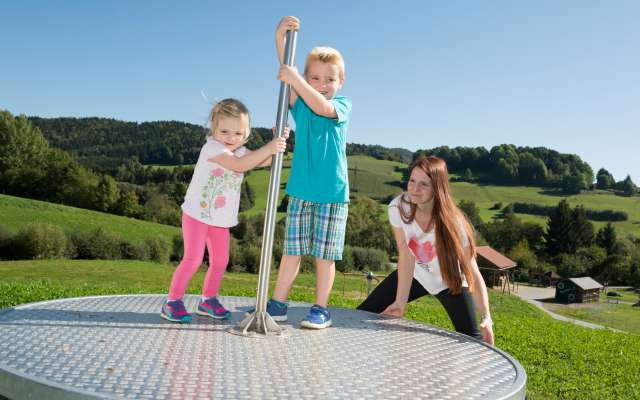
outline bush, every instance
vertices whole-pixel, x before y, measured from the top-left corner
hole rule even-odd
[[[228,267],[230,271],[235,272],[246,272],[246,268],[244,264],[243,256],[241,247],[238,242],[235,238],[231,237],[230,239],[229,262]]]
[[[0,225],[0,260],[5,259],[11,259],[10,252],[13,237],[11,233],[2,225]]]
[[[261,249],[254,245],[246,245],[242,250],[242,255],[243,264],[247,272],[256,273],[258,272],[260,264]]]
[[[175,262],[179,262],[183,259],[184,249],[183,238],[182,234],[178,234],[173,237],[172,242],[172,248],[170,260]]]
[[[121,241],[113,235],[106,232],[101,228],[99,228],[89,233],[76,230],[69,235],[74,248],[74,257],[78,259],[118,259],[122,258],[121,247]]]
[[[388,264],[389,262],[387,253],[379,249],[371,248],[353,247],[352,250],[355,270],[386,271],[389,269]]]
[[[352,270],[355,268],[354,263],[353,249],[351,246],[345,245],[341,261],[336,261],[336,269],[341,272],[347,272]]]
[[[140,245],[128,242],[124,240],[120,242],[120,251],[122,259],[141,260],[146,261],[150,259],[149,250],[146,245]]]
[[[44,259],[61,258],[65,257],[67,250],[68,240],[65,234],[59,227],[49,224],[36,223],[28,225],[20,231],[12,241],[13,243],[14,258],[21,259]]]
[[[168,244],[164,238],[160,237],[150,237],[145,239],[144,244],[148,248],[149,260],[159,263],[163,264],[167,264],[169,260],[170,253]]]

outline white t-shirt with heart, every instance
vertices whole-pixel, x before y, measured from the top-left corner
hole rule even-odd
[[[406,194],[403,193],[392,200],[388,207],[388,214],[389,220],[392,226],[403,230],[407,245],[414,256],[416,261],[414,272],[414,277],[430,294],[435,295],[448,288],[442,277],[436,250],[436,244],[435,229],[425,233],[415,220],[408,224],[404,223],[400,214],[400,206],[405,208],[407,215],[410,211],[409,204],[402,205],[400,198]],[[462,238],[462,243],[465,248],[469,246],[469,241],[465,234]],[[462,283],[463,288],[468,286],[465,278],[461,271]]]

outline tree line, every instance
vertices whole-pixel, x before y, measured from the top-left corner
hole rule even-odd
[[[572,209],[566,200],[561,200],[548,214],[546,227],[533,223],[521,221],[514,213],[512,208],[504,207],[502,216],[486,224],[480,219],[478,207],[471,201],[463,201],[459,204],[476,229],[479,243],[486,243],[518,263],[519,279],[527,281],[530,272],[541,272],[554,271],[563,277],[576,277],[588,275],[602,282],[640,286],[640,238],[632,235],[619,238],[611,222],[597,231],[588,219],[586,209],[579,205]]]
[[[612,175],[603,168],[598,171],[598,183],[594,185],[594,176],[592,168],[578,156],[573,154],[565,154],[543,147],[520,147],[510,144],[501,144],[488,150],[483,147],[454,147],[442,146],[430,149],[418,150],[414,155],[414,159],[425,156],[432,155],[437,156],[445,160],[450,171],[461,174],[464,180],[472,180],[490,183],[521,185],[533,185],[559,189],[567,193],[576,194],[583,190],[600,189],[617,189],[621,194],[630,195],[636,194],[638,190],[629,175],[623,181],[615,182]]]

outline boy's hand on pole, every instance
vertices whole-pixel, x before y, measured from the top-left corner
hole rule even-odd
[[[277,79],[289,85],[293,85],[295,81],[299,78],[299,74],[296,68],[292,66],[284,65],[286,64],[281,64],[278,75]]]
[[[284,38],[284,36],[288,30],[299,30],[300,24],[299,19],[293,16],[284,16],[281,20],[277,28],[276,33],[278,37]]]

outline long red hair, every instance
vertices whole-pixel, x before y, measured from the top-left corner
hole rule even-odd
[[[473,228],[462,211],[455,205],[450,189],[448,171],[445,161],[435,156],[429,156],[415,161],[409,168],[409,177],[415,168],[419,168],[430,178],[433,191],[433,207],[431,221],[435,228],[436,248],[441,273],[444,281],[453,295],[461,292],[462,282],[460,271],[462,271],[471,290],[474,280],[471,270],[471,262],[476,253]],[[400,216],[405,223],[411,223],[415,217],[417,205],[410,202],[407,195],[403,194],[401,198]],[[465,234],[468,239],[471,257],[465,251],[462,239]],[[409,208],[408,213],[405,208]]]

